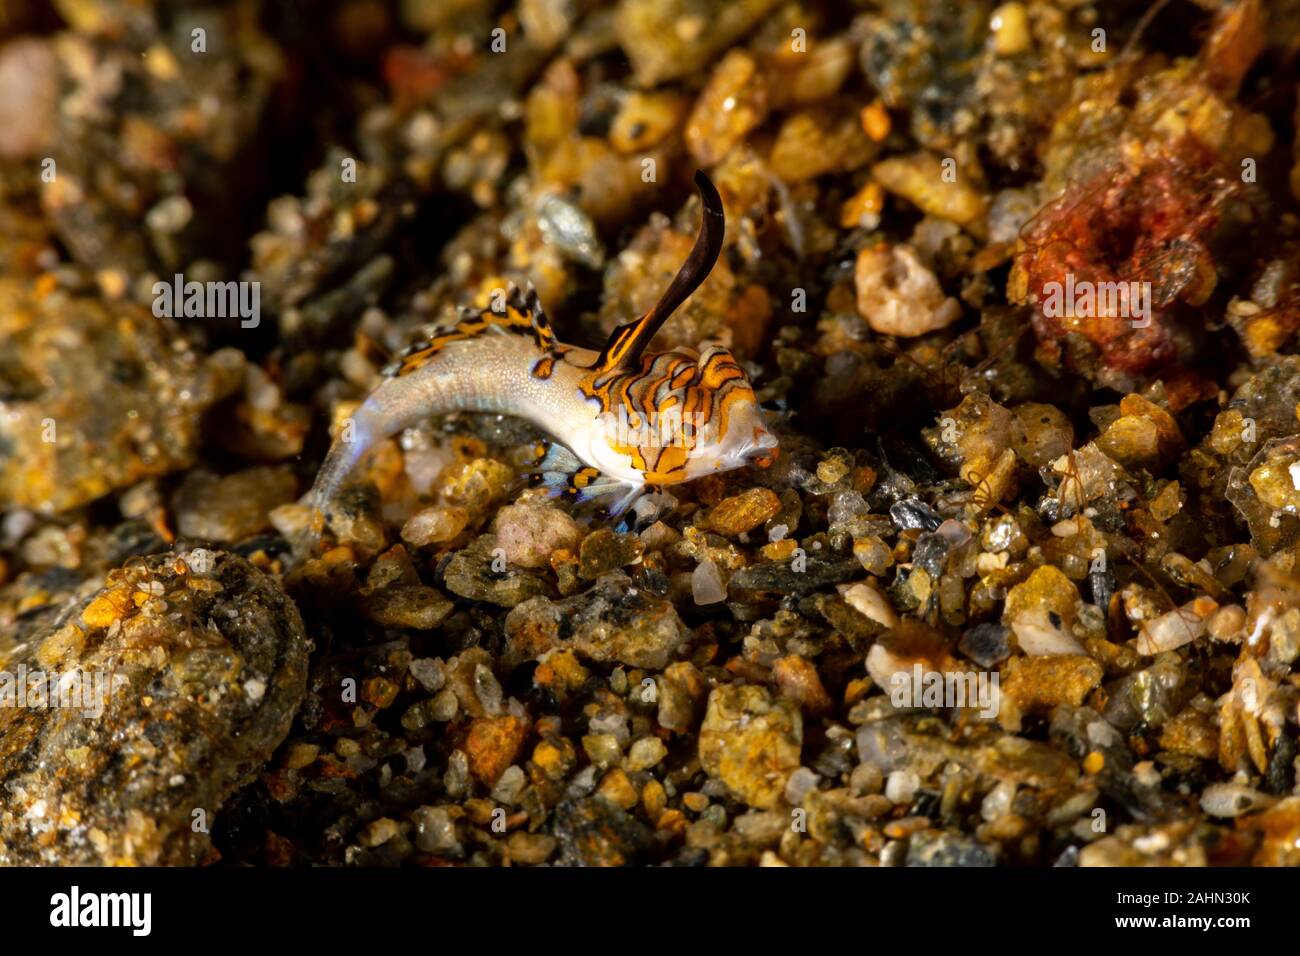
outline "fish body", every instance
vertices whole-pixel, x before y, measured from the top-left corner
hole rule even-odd
[[[693,252],[662,298],[646,315],[615,330],[602,353],[558,343],[534,290],[513,290],[484,311],[463,310],[456,325],[411,348],[385,372],[385,379],[361,404],[332,446],[309,495],[310,503],[325,515],[349,472],[372,445],[434,414],[463,410],[517,415],[551,436],[560,446],[538,468],[551,492],[579,500],[606,499],[611,514],[622,512],[647,486],[669,485],[748,464],[769,463],[777,448],[745,373],[726,349],[710,345],[702,353],[682,348],[647,356],[645,349],[664,320],[704,280],[722,245],[722,203],[703,174],[696,174],[704,205],[704,221]]]

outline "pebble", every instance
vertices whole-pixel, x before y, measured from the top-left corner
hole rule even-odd
[[[1164,614],[1142,625],[1136,641],[1136,647],[1139,654],[1150,656],[1179,648],[1195,641],[1206,632],[1206,618],[1218,607],[1211,599],[1203,598]]]
[[[12,865],[194,865],[210,853],[209,832],[227,798],[246,781],[249,769],[265,763],[285,736],[306,688],[308,644],[297,609],[275,581],[235,555],[215,550],[209,574],[191,573],[175,554],[158,555],[111,574],[98,590],[89,590],[46,628],[0,658],[6,673],[25,665],[29,672],[104,674],[105,693],[88,701],[96,717],[68,707],[0,708],[0,863]],[[192,827],[198,809],[205,813],[208,833]],[[261,695],[245,693],[249,680],[261,684]]]
[[[1004,728],[1014,731],[1020,728],[1023,715],[1047,713],[1053,707],[1063,703],[1078,706],[1090,691],[1100,684],[1102,677],[1102,666],[1090,657],[1082,655],[1012,657],[1001,672],[999,721]]]
[[[878,577],[883,576],[894,563],[893,553],[881,538],[875,535],[870,535],[854,540],[853,551],[855,557],[867,572]]]
[[[986,207],[983,194],[970,183],[969,177],[959,177],[955,183],[945,176],[942,160],[934,154],[922,151],[902,156],[892,156],[876,164],[872,169],[872,175],[887,191],[899,195],[918,206],[922,211],[932,217],[957,223],[976,235],[983,235],[986,225]],[[935,293],[930,291],[930,299],[935,299]]]
[[[687,732],[692,728],[704,702],[707,686],[701,672],[690,661],[671,663],[658,678],[656,682],[658,701],[657,722],[664,728],[681,733]]]
[[[506,661],[512,663],[538,659],[556,648],[569,648],[583,658],[599,662],[619,663],[635,667],[662,669],[668,664],[671,654],[689,635],[671,603],[635,586],[623,572],[614,572],[603,577],[587,592],[558,602],[540,596],[517,605],[505,619]]]
[[[505,559],[504,553],[497,552],[496,536],[492,535],[481,535],[467,547],[455,553],[444,568],[444,583],[448,590],[462,597],[506,607],[513,608],[532,598],[546,594],[550,589],[544,578],[534,572],[510,565]]]
[[[1035,570],[1027,580],[1011,588],[1007,595],[1002,622],[1010,626],[1022,650],[1029,655],[1081,654],[1085,651],[1073,634],[1072,627],[1077,618],[1081,601],[1076,586],[1057,567],[1046,565]]]
[[[1276,798],[1259,792],[1251,787],[1235,783],[1214,783],[1206,786],[1201,794],[1200,805],[1208,815],[1221,818],[1233,818],[1267,808],[1276,802]]]
[[[588,535],[582,542],[579,554],[579,573],[584,579],[593,580],[603,575],[640,561],[643,553],[643,546],[639,536],[631,533],[621,534],[606,528],[600,528]]]
[[[440,658],[415,658],[410,661],[409,669],[411,674],[421,685],[425,690],[432,693],[441,689],[446,681],[445,666]]]
[[[523,770],[518,765],[511,765],[501,774],[491,792],[492,798],[500,803],[508,805],[516,805],[527,783],[527,779]]]
[[[713,508],[705,522],[705,527],[723,536],[732,537],[749,532],[778,515],[781,510],[781,501],[775,493],[765,488],[753,488],[741,494],[724,499]]]
[[[616,767],[608,771],[602,779],[595,793],[624,810],[632,810],[637,804],[639,800],[639,794],[624,769]]]
[[[990,669],[1008,658],[1011,654],[1010,631],[1007,627],[995,623],[987,622],[976,625],[965,632],[958,644],[959,651],[979,666]]]
[[[459,710],[459,702],[456,693],[448,688],[435,695],[429,702],[425,709],[429,718],[435,721],[445,723],[454,720]]]
[[[1032,34],[1030,30],[1028,14],[1024,5],[1018,1],[1003,4],[995,9],[990,18],[990,29],[993,35],[993,44],[995,52],[1000,56],[1015,56],[1027,50],[1032,45]]]
[[[1239,638],[1246,621],[1246,615],[1244,609],[1240,605],[1232,604],[1220,608],[1212,614],[1206,623],[1206,631],[1213,640],[1225,642]]]
[[[998,863],[991,849],[970,836],[946,831],[939,833],[923,831],[912,835],[909,842],[905,862],[905,866],[980,867],[993,867]]]
[[[506,842],[509,857],[514,862],[526,865],[539,865],[546,862],[554,853],[559,843],[553,836],[541,833],[534,834],[523,831],[516,831],[511,833]]]
[[[469,522],[469,513],[465,508],[438,506],[420,510],[410,517],[403,525],[400,532],[401,539],[413,547],[423,547],[450,542],[459,536]]]
[[[886,596],[874,587],[866,583],[858,583],[849,586],[840,585],[838,590],[846,602],[857,611],[886,629],[895,627],[900,619]]]
[[[733,596],[750,597],[752,592],[788,595],[814,590],[850,580],[861,575],[861,565],[855,558],[839,559],[820,556],[813,552],[807,552],[802,555],[802,562],[788,561],[763,562],[746,566],[735,571],[728,582],[728,592]]]
[[[665,5],[657,0],[626,0],[618,5],[614,21],[614,28],[620,44],[633,66],[639,86],[647,88],[695,73],[714,62],[715,56],[752,29],[777,5],[775,0],[692,0]]]
[[[658,765],[668,755],[667,746],[657,737],[645,737],[634,742],[629,750],[627,762],[627,769],[634,772],[648,770]]]
[[[817,789],[819,779],[817,774],[807,767],[800,767],[793,772],[786,781],[784,796],[786,802],[795,807],[802,805],[806,796]]]
[[[397,822],[387,817],[381,817],[367,825],[358,836],[361,845],[370,848],[377,847],[389,841],[400,832]]]
[[[914,338],[943,328],[961,318],[962,310],[956,299],[945,295],[934,273],[921,262],[915,250],[905,244],[891,247],[865,248],[859,254],[856,262],[855,277],[858,312],[877,333]]]
[[[740,799],[758,809],[770,809],[783,795],[787,776],[799,766],[802,743],[802,720],[797,705],[785,698],[774,699],[767,689],[756,685],[736,684],[717,688],[710,694],[699,738],[699,761],[706,772],[718,778]]]
[[[564,863],[575,866],[618,867],[630,865],[650,848],[651,832],[645,825],[627,812],[606,799],[596,796],[561,802],[555,809],[554,834]]]
[[[526,718],[510,715],[479,717],[471,722],[464,744],[464,749],[470,772],[488,787],[494,786],[516,758],[531,729],[531,722]]]
[[[724,600],[726,596],[726,589],[719,570],[715,562],[710,559],[705,559],[696,566],[691,576],[691,585],[692,593],[695,604],[700,605],[716,604]]]
[[[57,123],[60,79],[58,63],[50,42],[42,38],[20,37],[8,40],[0,50],[0,89],[5,92],[0,98],[0,156],[6,159],[29,158],[40,155],[49,145]]]
[[[361,590],[361,611],[368,618],[385,627],[404,628],[426,631],[435,629],[452,612],[453,604],[434,588],[423,583],[404,548],[400,545],[396,545],[378,557],[372,565],[365,584]]]
[[[594,767],[602,769],[616,765],[622,761],[623,757],[622,746],[617,736],[611,733],[592,733],[584,736],[581,740],[584,752]]]
[[[448,809],[441,807],[421,806],[412,814],[415,827],[415,845],[421,852],[444,856],[461,856],[463,849],[457,836],[455,823]]]
[[[896,805],[907,805],[911,803],[920,787],[920,778],[916,773],[906,770],[898,770],[889,774],[885,782],[884,794],[886,798]]]
[[[981,817],[986,821],[993,821],[1002,817],[1011,811],[1017,788],[1014,781],[1005,780],[997,783],[985,796],[981,802],[980,811]]]
[[[0,278],[0,315],[29,317],[4,336],[4,354],[14,369],[22,369],[23,388],[5,400],[5,414],[0,416],[0,446],[8,452],[0,458],[0,501],[48,514],[78,507],[149,477],[165,475],[192,464],[200,437],[201,416],[218,398],[237,385],[242,360],[225,351],[201,359],[172,325],[143,310],[89,298],[38,295],[34,286],[14,278]]]
[[[552,553],[562,549],[573,550],[582,542],[582,533],[576,522],[565,512],[548,503],[525,502],[506,506],[499,511],[493,523],[498,546],[503,549],[508,563],[527,568],[549,568]]]
[[[943,519],[931,508],[926,504],[918,499],[913,498],[897,502],[890,507],[890,516],[898,530],[921,529],[927,531],[935,531],[943,524]]]

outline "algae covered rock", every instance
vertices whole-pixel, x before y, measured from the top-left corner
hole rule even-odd
[[[748,804],[759,809],[769,809],[777,803],[784,789],[787,776],[799,766],[802,743],[802,720],[798,704],[787,698],[774,699],[766,688],[753,685],[730,685],[718,688],[710,695],[699,739],[699,759],[702,766]]]
[[[180,865],[201,862],[210,854],[210,829],[228,796],[255,775],[287,733],[305,689],[309,646],[298,610],[273,580],[234,554],[198,551],[155,556],[110,573],[102,585],[73,601],[22,645],[0,649],[1,692],[8,706],[0,707],[0,863],[24,865]]]
[[[167,474],[192,464],[199,442],[201,414],[233,383],[229,378],[229,352],[203,360],[168,323],[139,308],[57,293],[41,295],[33,284],[0,278],[0,398],[7,412],[0,416],[0,504],[54,513],[75,507],[149,477]]]
[[[595,586],[582,594],[557,602],[540,596],[517,606],[506,618],[507,660],[513,662],[536,659],[556,648],[570,648],[580,656],[599,662],[617,662],[639,667],[661,669],[667,665],[674,650],[686,639],[688,632],[671,603],[643,589],[633,587],[629,578],[621,572],[611,572],[598,580]]]

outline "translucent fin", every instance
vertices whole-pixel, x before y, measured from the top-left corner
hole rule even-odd
[[[585,467],[579,458],[564,445],[552,442],[547,444],[541,457],[533,467],[534,472],[545,474],[550,473],[570,475]]]
[[[533,481],[546,489],[551,498],[561,498],[608,516],[619,516],[644,492],[644,486],[605,476],[596,469],[585,465],[567,448],[559,444],[549,444],[532,471]]]

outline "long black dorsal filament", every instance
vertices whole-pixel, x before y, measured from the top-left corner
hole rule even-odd
[[[721,200],[717,190],[703,171],[697,169],[694,179],[702,204],[702,221],[696,241],[690,253],[666,290],[653,307],[636,321],[621,326],[614,331],[597,364],[604,368],[633,368],[662,325],[673,313],[699,286],[713,269],[721,250],[725,233],[725,217]]]

